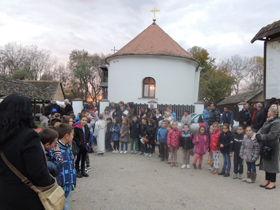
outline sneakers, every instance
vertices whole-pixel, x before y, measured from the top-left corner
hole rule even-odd
[[[207,170],[213,171],[213,169],[215,168],[211,167]]]
[[[150,152],[149,157],[152,157],[154,155],[151,153]]]
[[[118,151],[117,149],[115,152],[116,154],[120,152]]]
[[[144,156],[147,157],[148,155],[148,153],[144,153]]]
[[[127,154],[127,151],[124,151],[124,154]]]
[[[190,169],[190,165],[188,164],[186,165],[187,169]]]
[[[197,169],[197,167],[195,163],[193,163],[194,170],[195,169]]]
[[[131,154],[134,154],[134,152],[135,151],[131,150]]]
[[[183,164],[181,167],[181,169],[184,169],[188,166],[184,164]]]
[[[242,174],[239,174],[239,179],[242,179]]]
[[[230,173],[226,173],[225,172],[224,177],[229,177],[230,175]]]
[[[76,177],[79,178],[83,178],[82,174],[79,172],[77,172]]]
[[[236,179],[237,178],[237,174],[233,174],[233,179]]]
[[[84,171],[83,173],[82,171],[82,176],[85,177],[89,177],[89,175]]]
[[[116,153],[116,150],[113,150],[112,153]]]
[[[120,151],[120,154],[124,153],[122,152],[124,151]]]
[[[143,152],[140,152],[139,155],[143,155]]]
[[[137,151],[135,149],[134,154],[137,154]]]

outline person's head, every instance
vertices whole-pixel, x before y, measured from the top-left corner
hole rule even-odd
[[[62,120],[62,124],[63,123],[69,124],[70,117],[67,115],[63,115],[61,119]],[[72,120],[72,122],[73,122],[73,121]]]
[[[164,119],[161,123],[161,127],[164,128],[168,127],[167,126],[167,123]]]
[[[143,109],[142,108],[139,112],[139,114],[141,117],[145,114],[145,110]]]
[[[154,120],[152,119],[151,118],[148,122],[149,127],[150,126],[154,126]]]
[[[120,122],[119,118],[115,117],[117,118],[114,118],[113,123],[114,121],[114,125],[116,125],[120,124]]]
[[[210,133],[213,131],[213,125],[211,125],[209,129]]]
[[[274,117],[278,116],[278,107],[275,105],[271,105],[271,106],[268,111],[267,117],[270,118],[270,117]]]
[[[129,118],[124,117],[122,121],[123,124],[128,125],[129,124],[128,119]]]
[[[49,151],[50,150],[54,147],[57,141],[59,136],[57,130],[56,132],[55,127],[51,128],[50,127],[43,129],[39,134],[40,140],[44,146],[45,150]]]
[[[147,118],[145,117],[143,117],[141,121],[143,125],[144,124],[147,124]]]
[[[253,106],[254,109],[257,109],[257,105],[255,103]]]
[[[123,107],[124,106],[124,102],[122,101],[120,101],[119,104],[120,107]]]
[[[54,113],[53,117],[59,119],[60,119],[61,116],[60,113]]]
[[[256,105],[256,109],[259,110],[260,110],[264,107],[263,106],[261,103],[257,103]]]
[[[212,129],[213,131],[217,131],[219,128],[219,123],[218,122],[214,122],[212,125]]]
[[[89,116],[90,112],[88,109],[84,109],[81,111],[81,115]]]
[[[172,128],[175,129],[179,128],[178,127],[178,124],[175,120],[172,124]]]
[[[227,112],[229,111],[228,107],[224,107],[224,112],[228,113]]]
[[[246,129],[246,135],[248,136],[252,136],[254,132],[252,127],[251,126],[247,126]]]
[[[183,126],[183,130],[187,133],[189,130],[190,129],[188,124],[186,124]]]
[[[206,108],[207,108],[208,111],[211,110],[211,104],[208,104]]]
[[[226,133],[229,131],[229,124],[227,123],[226,122],[223,126],[223,132]]]
[[[68,105],[69,104],[69,100],[67,99],[64,100],[65,105]]]
[[[34,119],[32,115],[32,107],[31,103],[29,99],[21,95],[17,94],[13,94],[8,96],[0,103],[0,149],[2,148],[5,143],[11,139],[13,135],[18,133],[18,132],[24,128],[34,128],[36,127],[34,121]]]
[[[50,126],[54,126],[55,127],[59,126],[62,122],[61,119],[53,118],[50,122]]]
[[[156,109],[156,114],[159,115],[161,114],[161,111],[158,109]]]
[[[105,115],[109,115],[110,111],[109,108],[106,108],[104,111]]]
[[[213,103],[211,105],[211,110],[215,110],[216,109],[216,105],[217,104]]]
[[[172,129],[172,125],[170,124],[167,125],[167,130],[170,131],[168,130]]]
[[[204,126],[201,126],[199,129],[199,133],[202,134],[206,134],[206,130]]]
[[[189,111],[187,110],[184,111],[184,116],[188,117],[187,116],[189,115]]]
[[[74,135],[74,128],[71,126],[67,124],[63,123],[59,125],[56,129],[58,133],[59,137],[58,137],[63,143],[67,143],[67,144],[71,143]]]
[[[270,105],[275,104],[276,104],[277,99],[274,97],[273,96],[270,100]]]
[[[134,115],[132,118],[133,121],[136,122],[137,122],[137,116]]]
[[[247,104],[246,102],[243,106],[244,110],[248,110],[249,106],[248,102]]]
[[[52,99],[52,104],[56,104],[56,99]]]
[[[94,111],[97,111],[98,109],[98,107],[96,106],[94,106]]]
[[[150,108],[153,109],[154,109],[154,104],[150,104]]]
[[[75,114],[73,113],[72,113],[68,115],[72,118],[72,122],[74,122],[76,118]]]
[[[83,104],[84,106],[88,104],[86,100],[83,100]]]
[[[80,118],[80,124],[83,128],[87,123],[87,116],[85,115],[81,115]]]
[[[99,114],[98,116],[99,120],[102,120],[103,118],[103,114]]]
[[[106,122],[108,123],[106,124],[112,124],[112,119],[111,118],[107,118]]]
[[[167,111],[166,112],[165,110],[164,115],[166,118],[172,115],[171,114],[171,113]]]
[[[50,120],[51,114],[52,113],[46,110],[44,114],[44,116],[48,117]]]
[[[87,109],[90,114],[92,114],[96,111],[94,111],[94,106],[91,105],[87,107],[89,108]]]
[[[243,134],[244,132],[244,127],[240,125],[237,127],[237,133],[239,134]]]

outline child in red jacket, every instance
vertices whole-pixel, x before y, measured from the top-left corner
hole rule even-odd
[[[220,129],[219,128],[219,124],[216,122],[212,124],[212,129],[213,129],[211,133],[211,148],[212,156],[214,160],[213,169],[211,172],[211,173],[215,174],[219,173],[219,163],[220,147],[218,146],[218,142],[220,134],[222,133]]]
[[[174,167],[172,166],[178,167],[177,158],[177,153],[179,146],[180,139],[182,136],[182,132],[178,129],[178,125],[176,121],[175,120],[172,124],[172,129],[168,132],[167,139],[167,144],[169,149],[170,147],[171,157],[171,163],[170,167]]]

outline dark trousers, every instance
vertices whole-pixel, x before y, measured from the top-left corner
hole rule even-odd
[[[160,142],[160,158],[163,159],[168,159],[168,150],[167,143]]]
[[[141,142],[141,152],[143,153],[147,153],[147,143],[142,144]]]
[[[84,151],[80,151],[77,155],[77,158],[75,163],[75,167],[77,172],[80,171],[79,168],[80,160],[81,162],[81,172],[84,172],[85,170],[85,164],[87,151],[86,150],[82,150]]]
[[[138,138],[138,151],[143,151],[140,149],[144,146],[143,145],[140,140],[140,138]]]
[[[266,176],[265,174],[266,180],[267,180],[271,182],[276,182],[276,173],[270,173],[266,172]]]
[[[113,141],[114,143],[114,150],[119,150],[119,141]]]
[[[108,149],[112,149],[112,147],[110,141],[111,140],[105,140],[105,148]]]
[[[243,161],[239,155],[239,153],[235,152],[234,153],[234,174],[239,174],[237,173],[242,174],[243,174]]]

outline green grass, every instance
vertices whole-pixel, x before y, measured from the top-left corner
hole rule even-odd
[[[41,128],[41,124],[38,120],[36,123],[35,121],[35,125],[39,128]]]

